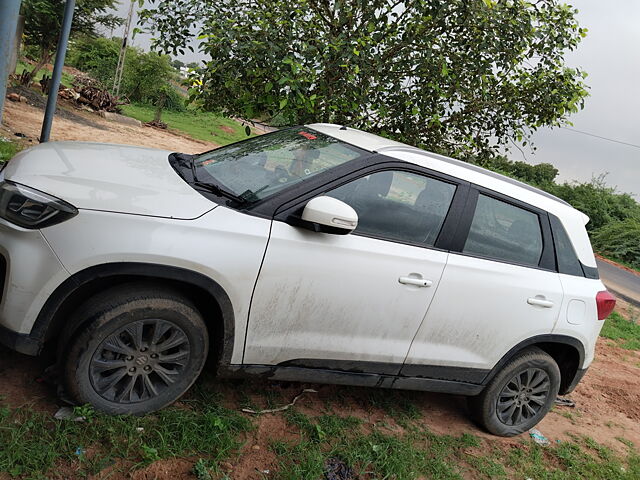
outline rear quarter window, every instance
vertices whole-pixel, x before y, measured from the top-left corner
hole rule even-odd
[[[584,272],[581,265],[574,248],[566,231],[559,220],[550,214],[550,222],[555,246],[557,263],[559,272],[565,274],[577,276],[584,276]]]

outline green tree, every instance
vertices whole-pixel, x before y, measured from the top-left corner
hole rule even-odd
[[[22,13],[25,17],[25,45],[37,47],[39,52],[39,58],[27,81],[31,82],[37,73],[46,63],[50,62],[54,53],[54,49],[57,44],[62,22],[65,0],[22,0]],[[77,0],[71,31],[72,35],[95,35],[98,27],[112,28],[123,23],[121,19],[107,12],[115,7],[118,2],[117,0]]]
[[[515,178],[521,181],[543,188],[551,188],[555,185],[554,181],[559,172],[554,166],[548,163],[542,163],[534,165],[525,162],[509,160],[505,155],[497,155],[489,158],[475,159],[470,159],[473,163],[477,163],[481,166]]]
[[[177,59],[175,59],[171,61],[171,65],[177,70],[178,70],[186,65],[181,61]]]
[[[562,55],[575,48],[587,31],[577,25],[575,9],[556,0],[523,1],[469,0],[301,0],[294,2],[283,0],[152,0],[154,8],[141,11],[141,24],[155,36],[155,46],[167,52],[183,51],[195,29],[199,29],[200,50],[212,59],[192,75],[199,88],[194,88],[192,97],[211,110],[245,118],[283,116],[290,123],[321,121],[344,123],[434,150],[464,157],[490,155],[513,140],[525,141],[537,127],[563,125],[569,114],[581,108],[587,92],[582,70],[567,68]]]
[[[176,73],[171,65],[169,56],[151,52],[145,53],[135,48],[132,52],[128,52],[125,67],[125,74],[123,79],[122,90],[130,100],[152,105],[156,107],[155,121],[160,121],[163,109],[176,110],[184,110],[184,100],[178,93],[173,84],[176,80]]]
[[[145,52],[136,47],[127,47],[123,79],[120,91],[123,96],[134,102],[145,103],[155,105],[162,99],[162,108],[173,110],[184,110],[184,99],[179,94],[174,86],[177,77],[168,56],[161,56],[154,52]],[[105,88],[110,87],[113,83],[121,43],[121,39],[114,38],[108,39],[103,37],[91,38],[86,37],[77,41],[70,47],[67,58],[67,63],[86,73],[103,84]]]

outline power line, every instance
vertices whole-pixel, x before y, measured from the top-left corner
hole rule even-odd
[[[560,127],[566,130],[597,138],[616,143],[640,149],[640,145],[626,142],[602,136],[588,132],[583,131],[567,127]]]

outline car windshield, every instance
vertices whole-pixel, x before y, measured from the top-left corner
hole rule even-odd
[[[308,128],[302,127],[282,130],[250,139],[204,153],[193,159],[198,181],[218,184],[247,201],[257,201],[329,169],[368,154],[368,152]]]

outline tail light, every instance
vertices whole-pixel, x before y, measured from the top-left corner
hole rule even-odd
[[[616,298],[612,294],[605,290],[598,292],[596,296],[596,300],[598,316],[598,320],[604,320],[611,314],[614,309],[616,302]]]

